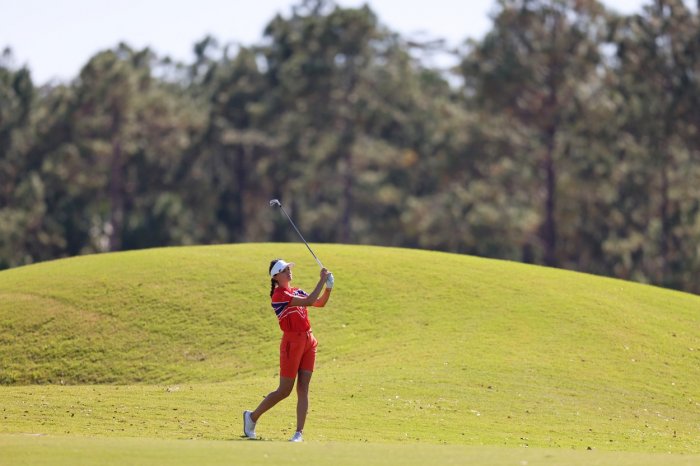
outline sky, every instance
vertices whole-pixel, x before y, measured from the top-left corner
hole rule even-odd
[[[207,35],[212,35],[222,43],[256,44],[261,41],[264,28],[276,14],[290,15],[292,5],[299,5],[299,0],[13,0],[0,0],[0,13],[3,18],[0,29],[0,52],[8,47],[13,51],[13,67],[28,66],[35,83],[41,85],[53,80],[66,82],[76,77],[82,66],[97,52],[114,47],[121,41],[137,49],[149,47],[160,56],[169,56],[177,61],[190,62],[194,59],[193,45]],[[405,0],[337,0],[336,4],[345,7],[356,7],[367,3],[377,15],[381,23],[404,36],[428,39],[444,39],[449,46],[456,47],[468,38],[481,38],[491,27],[490,15],[496,0],[437,0],[409,2]],[[621,13],[637,13],[651,0],[602,0],[605,5]]]

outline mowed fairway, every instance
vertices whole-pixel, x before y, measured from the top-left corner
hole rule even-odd
[[[336,277],[336,288],[326,309],[311,309],[311,319],[320,344],[304,443],[297,451],[285,442],[294,430],[295,395],[260,420],[257,442],[241,440],[241,410],[254,408],[264,395],[276,387],[279,330],[269,303],[268,263],[278,256],[297,263],[294,284],[311,291],[319,270],[303,244],[244,244],[238,245],[159,249],[79,257],[0,272],[0,437],[0,464],[31,464],[40,459],[63,458],[72,465],[78,457],[102,463],[130,462],[127,451],[143,451],[142,459],[178,464],[209,463],[274,464],[278,454],[309,464],[398,464],[425,464],[427,457],[440,464],[462,464],[465,459],[487,464],[698,464],[700,457],[700,297],[622,281],[533,266],[434,252],[360,246],[317,245],[314,250]]]

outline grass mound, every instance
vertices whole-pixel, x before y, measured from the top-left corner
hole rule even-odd
[[[700,452],[696,415],[700,398],[700,349],[698,343],[700,297],[627,282],[559,270],[436,252],[359,246],[318,245],[314,249],[336,276],[336,288],[326,309],[311,309],[311,320],[320,343],[313,408],[325,414],[315,421],[320,433],[334,439],[421,440],[436,442],[558,447],[589,444],[610,449],[664,449],[688,452]],[[256,404],[259,398],[250,397],[251,386],[270,391],[276,380],[279,331],[269,303],[268,262],[277,256],[296,262],[295,284],[310,291],[317,279],[317,267],[302,244],[244,244],[238,245],[158,249],[72,258],[0,272],[0,382],[6,385],[47,384],[143,384],[121,390],[93,388],[107,405],[113,394],[115,414],[129,393],[153,390],[164,413],[169,395],[183,397],[179,415],[190,406],[193,419],[204,415],[194,407],[217,395],[226,403]],[[158,436],[226,438],[225,428],[239,423],[207,410],[207,426],[182,431],[182,423],[161,424]],[[56,387],[6,388],[6,394],[44,396]],[[164,393],[162,385],[199,384],[175,394]],[[381,417],[379,432],[362,421],[370,413]],[[84,400],[82,388],[64,387],[62,392]],[[136,421],[121,435],[143,435]],[[70,406],[59,405],[55,412],[70,411]]]

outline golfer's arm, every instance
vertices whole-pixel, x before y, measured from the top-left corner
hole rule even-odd
[[[320,280],[317,285],[313,292],[309,295],[303,298],[297,297],[292,298],[289,305],[292,306],[313,306],[318,299],[324,284],[325,280]]]
[[[332,290],[328,288],[326,288],[322,296],[313,303],[314,308],[315,307],[324,307],[326,304],[330,296]]]

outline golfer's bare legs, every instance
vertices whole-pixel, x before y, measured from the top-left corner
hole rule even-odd
[[[313,373],[310,371],[301,370],[298,372],[297,391],[298,400],[297,405],[297,432],[303,432],[309,404],[308,396],[309,394],[309,387],[311,379]]]
[[[251,415],[252,422],[257,422],[260,416],[273,407],[278,403],[289,396],[294,386],[295,378],[284,377],[280,377],[279,387],[274,391],[268,394],[264,400],[260,404]],[[308,391],[308,381],[307,383],[307,393]]]

